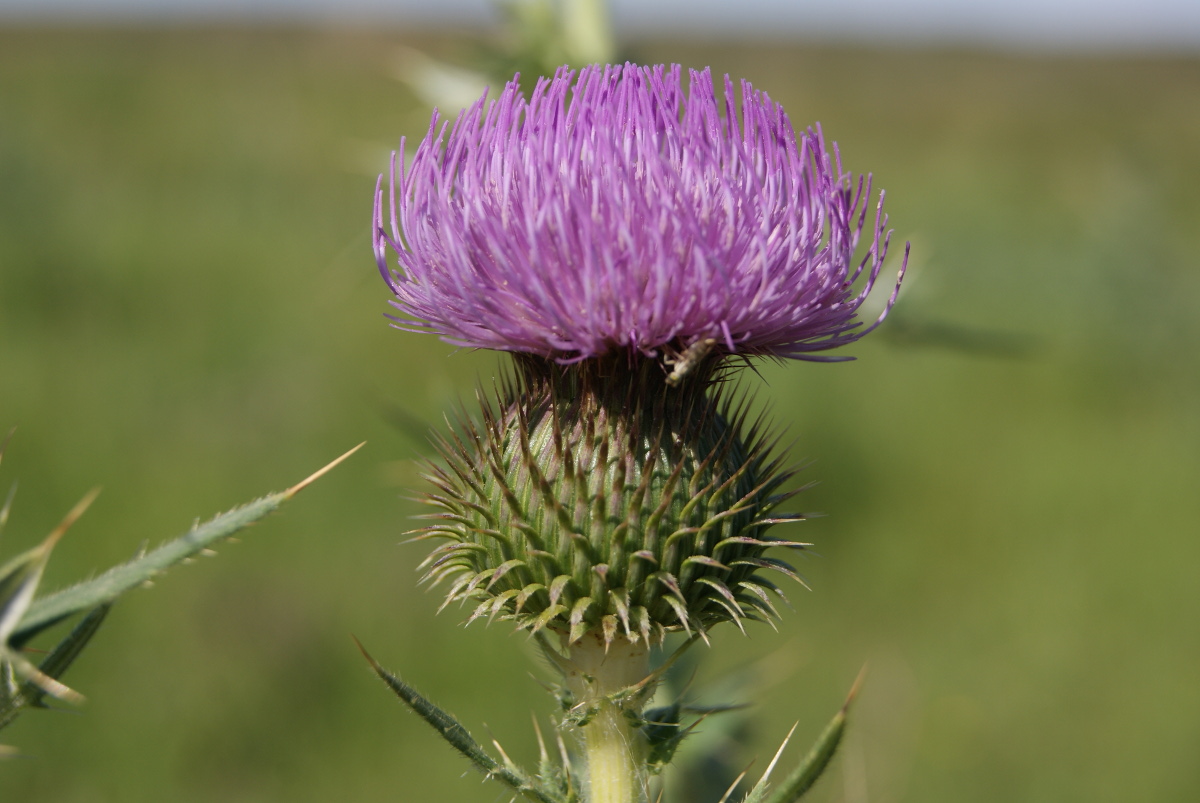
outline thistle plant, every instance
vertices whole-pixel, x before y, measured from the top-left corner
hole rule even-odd
[[[819,361],[846,360],[827,351],[852,343],[879,325],[896,299],[908,249],[883,313],[869,322],[859,312],[882,272],[891,233],[869,176],[850,176],[818,127],[797,132],[780,106],[746,82],[715,84],[709,71],[692,71],[628,65],[559,70],[525,97],[515,79],[491,102],[485,96],[450,123],[435,113],[409,167],[394,159],[385,185],[381,176],[374,204],[375,256],[393,297],[395,327],[434,334],[455,345],[511,352],[511,368],[452,431],[434,436],[441,458],[428,469],[430,517],[414,538],[438,544],[421,565],[426,582],[446,587],[446,603],[467,602],[470,619],[505,620],[533,635],[561,674],[562,727],[578,737],[580,758],[546,761],[535,775],[487,755],[458,723],[375,663],[387,683],[482,770],[534,800],[630,803],[649,800],[651,780],[689,730],[679,720],[680,707],[645,710],[664,667],[651,671],[651,651],[676,631],[687,637],[676,656],[716,626],[776,619],[781,577],[800,578],[772,549],[804,550],[809,544],[773,536],[773,526],[805,518],[778,510],[796,491],[774,436],[737,389],[737,369],[757,357]],[[828,760],[841,734],[844,710],[809,761],[772,792],[765,775],[746,800],[781,802],[797,799]]]

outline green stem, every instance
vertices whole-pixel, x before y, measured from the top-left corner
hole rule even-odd
[[[648,650],[643,643],[633,645],[620,639],[608,646],[598,633],[588,633],[569,647],[569,657],[573,667],[567,679],[581,709],[595,712],[580,729],[580,737],[586,764],[585,802],[590,803],[647,803],[646,744],[640,728],[635,725],[640,706],[635,711],[628,702],[624,708],[613,700],[612,696],[643,680],[648,674]]]

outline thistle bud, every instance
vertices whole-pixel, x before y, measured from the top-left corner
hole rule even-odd
[[[439,443],[445,466],[435,466],[431,478],[438,490],[427,499],[440,510],[420,536],[447,540],[425,560],[426,580],[450,583],[446,601],[476,600],[471,618],[505,618],[534,633],[548,627],[573,641],[594,630],[609,644],[618,637],[655,644],[670,630],[704,631],[720,621],[760,620],[775,615],[771,597],[779,589],[761,570],[795,574],[787,563],[763,555],[770,546],[805,546],[770,538],[764,531],[779,519],[767,514],[790,494],[775,493],[789,476],[770,455],[772,442],[746,420],[746,405],[729,405],[712,381],[716,360],[705,360],[673,388],[657,361],[617,356],[565,365],[526,355],[517,359],[518,371],[485,406],[481,424],[464,424],[459,434]]]

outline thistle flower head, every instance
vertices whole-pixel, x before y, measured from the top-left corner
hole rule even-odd
[[[385,206],[382,178],[376,194],[374,247],[379,268],[394,294],[398,328],[437,333],[452,344],[534,354],[565,363],[621,351],[674,362],[704,352],[829,360],[816,354],[857,340],[883,318],[864,326],[857,313],[882,269],[890,235],[880,193],[869,229],[870,179],[844,174],[836,151],[827,151],[820,129],[796,132],[781,107],[743,80],[740,105],[727,76],[720,97],[709,72],[690,71],[685,91],[681,67],[627,65],[559,70],[553,79],[542,79],[527,100],[513,81],[491,102],[481,99],[449,125],[435,114],[410,166],[391,169]]]
[[[778,492],[790,475],[771,454],[773,444],[721,387],[729,355],[831,360],[819,353],[861,338],[885,316],[864,327],[858,312],[881,272],[889,239],[880,194],[868,229],[870,180],[850,177],[826,149],[819,129],[797,134],[778,105],[743,81],[739,105],[728,77],[719,98],[709,73],[691,71],[685,91],[681,68],[625,66],[560,71],[525,99],[513,82],[490,104],[483,98],[450,125],[434,118],[409,167],[392,170],[385,204],[381,178],[374,203],[376,260],[393,293],[399,328],[436,333],[454,344],[513,352],[516,370],[494,399],[483,399],[483,419],[440,441],[443,462],[431,467],[433,522],[420,536],[444,540],[424,563],[428,581],[448,583],[448,601],[476,600],[473,617],[501,617],[533,631],[553,629],[574,645],[587,634],[650,644],[672,630],[704,631],[720,621],[772,618],[775,588],[764,572],[795,573],[767,549],[806,546],[766,535],[772,524],[801,518],[771,512],[791,494]]]

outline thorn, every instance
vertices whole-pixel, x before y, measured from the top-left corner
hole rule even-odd
[[[845,715],[859,692],[865,678],[868,666],[865,662],[858,674],[846,699],[841,709],[841,713]]]
[[[14,481],[6,498],[3,506],[0,510],[0,532],[2,532],[7,523],[17,488],[17,482]]]
[[[563,768],[566,773],[570,775],[571,766],[569,754],[562,736],[561,730],[555,730],[555,737]]]
[[[22,676],[36,685],[44,692],[58,699],[77,704],[85,702],[84,696],[52,677],[44,673],[21,655],[0,647],[0,657],[13,665],[17,672],[18,676]]]
[[[797,721],[792,727],[780,746],[777,752],[768,766],[765,771],[759,782],[761,784],[766,782],[769,778],[780,758],[783,752],[790,741],[795,730],[799,723]]]
[[[49,551],[66,532],[84,513],[100,493],[101,488],[97,487],[90,491],[71,509],[60,523],[43,542],[43,547]]]
[[[745,777],[748,771],[742,771],[735,779],[717,803],[727,803],[737,787]]]
[[[532,672],[526,672],[530,680],[531,680],[549,694],[553,695],[558,687],[555,684],[545,681]]]
[[[538,746],[540,763],[544,765],[549,762],[549,758],[541,729],[536,714],[531,713],[531,717],[536,736]]]
[[[511,768],[516,766],[511,759],[506,753],[497,739],[493,737],[491,741],[493,745],[497,750],[506,766]],[[485,727],[490,731],[490,729],[485,723]]]
[[[293,496],[323,476],[364,446],[366,442],[364,441],[331,462],[284,492],[284,495],[289,498]]]
[[[385,671],[381,665],[368,653],[363,645],[355,635],[351,634],[351,637],[364,657],[372,668],[377,674],[381,673]]]

